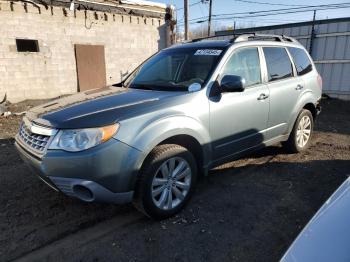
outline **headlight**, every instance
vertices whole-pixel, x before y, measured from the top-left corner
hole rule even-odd
[[[66,151],[75,152],[85,150],[89,148],[93,147],[110,139],[114,135],[115,135],[119,127],[119,124],[112,125],[98,128],[74,129],[60,130],[55,137],[49,147],[49,149],[61,149]]]

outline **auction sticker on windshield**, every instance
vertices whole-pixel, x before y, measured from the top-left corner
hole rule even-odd
[[[201,50],[197,50],[194,55],[198,55],[213,56],[219,56],[221,54],[222,50],[208,49],[199,49]]]

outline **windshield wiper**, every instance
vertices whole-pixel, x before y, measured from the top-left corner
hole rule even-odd
[[[124,87],[123,82],[119,82],[119,83],[112,84],[112,86],[119,87]]]
[[[168,91],[185,91],[187,90],[187,86],[183,85],[180,85],[173,82],[169,82],[163,81],[164,82],[158,81],[149,81],[151,82],[143,83],[136,83],[132,84],[129,86],[130,88],[141,89],[149,90]]]
[[[137,89],[154,90],[155,89],[150,86],[151,85],[142,84],[132,84],[128,87],[132,88]]]

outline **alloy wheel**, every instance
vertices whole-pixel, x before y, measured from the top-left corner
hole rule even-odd
[[[311,136],[312,126],[310,117],[308,115],[304,115],[301,119],[298,125],[297,131],[296,133],[297,145],[301,148],[305,146],[309,140],[310,136]]]
[[[158,169],[153,179],[152,184],[152,189],[151,191],[154,204],[159,208],[163,210],[169,210],[174,208],[183,202],[190,189],[191,185],[192,172],[190,166],[186,160],[180,157],[172,157],[174,158],[167,159]]]

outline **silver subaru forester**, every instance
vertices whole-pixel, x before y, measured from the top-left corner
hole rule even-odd
[[[144,62],[122,82],[105,88],[87,91],[53,101],[28,111],[21,124],[16,140],[16,146],[21,156],[35,171],[42,180],[54,189],[87,202],[96,201],[119,203],[134,202],[137,208],[149,216],[158,219],[169,217],[180,211],[188,201],[193,191],[199,174],[207,174],[209,169],[263,147],[281,142],[290,152],[301,152],[309,146],[315,118],[320,110],[319,103],[322,91],[322,80],[306,50],[296,40],[289,37],[273,35],[243,34],[232,36],[231,40],[198,39],[162,50]]]

